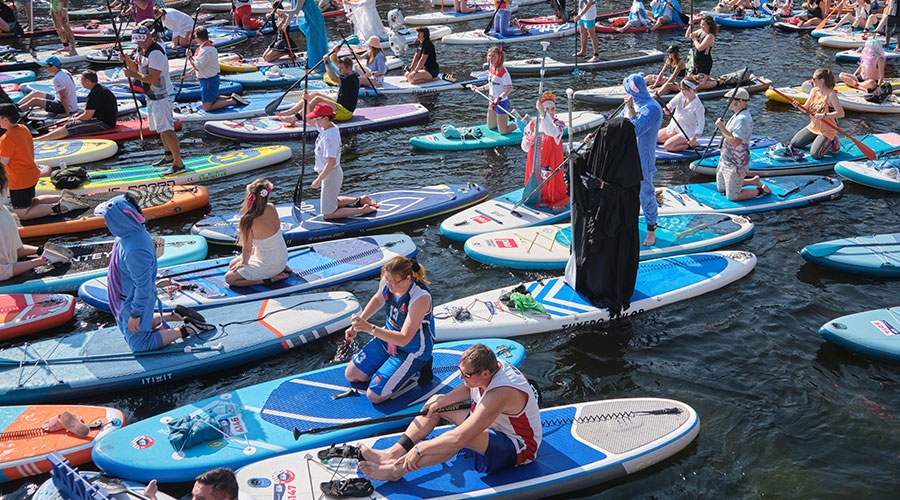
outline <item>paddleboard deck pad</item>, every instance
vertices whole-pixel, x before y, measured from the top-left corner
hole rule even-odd
[[[572,73],[577,69],[581,71],[593,71],[633,66],[661,61],[666,57],[664,52],[654,49],[638,49],[629,51],[613,52],[604,52],[600,54],[597,62],[588,62],[581,60],[576,63],[574,58],[562,61],[547,57],[544,63],[544,71],[545,75]],[[542,57],[509,61],[503,65],[511,75],[539,76],[542,64]]]
[[[473,236],[505,229],[522,228],[556,223],[570,218],[571,209],[569,205],[557,210],[523,204],[516,206],[523,196],[524,188],[522,188],[475,205],[450,216],[442,222],[439,229],[442,235],[456,241],[464,241]]]
[[[65,323],[72,319],[74,312],[74,297],[66,294],[0,294],[0,340],[7,340],[19,336],[50,329]]]

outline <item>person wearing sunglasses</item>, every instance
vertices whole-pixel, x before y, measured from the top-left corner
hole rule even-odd
[[[376,450],[360,444],[359,450],[364,460],[359,462],[359,467],[369,479],[396,481],[408,472],[450,460],[463,448],[473,451],[475,470],[480,473],[490,473],[529,463],[535,459],[542,440],[540,413],[536,396],[524,375],[515,367],[497,358],[490,348],[482,344],[474,344],[463,353],[458,366],[462,383],[446,394],[433,396],[423,407],[429,413],[415,418],[395,444],[386,449]],[[455,424],[455,428],[431,439],[425,440],[442,418]],[[438,413],[437,409],[462,402],[471,399],[471,408]]]
[[[239,492],[239,486],[233,471],[227,468],[220,467],[205,472],[196,477],[190,493],[183,496],[180,500],[244,500],[246,495]],[[157,480],[151,480],[143,491],[144,497],[156,500],[158,491]]]
[[[745,88],[741,87],[728,92],[724,95],[730,99],[729,108],[735,113],[726,123],[722,118],[718,118],[715,123],[724,139],[717,169],[716,180],[717,190],[724,195],[731,201],[739,201],[771,193],[771,189],[763,184],[758,176],[747,178],[750,166],[750,158],[749,145],[752,134],[753,120],[747,106],[750,97],[748,92]],[[743,186],[756,186],[754,190],[745,190]]]

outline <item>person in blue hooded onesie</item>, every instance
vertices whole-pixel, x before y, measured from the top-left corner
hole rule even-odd
[[[640,199],[647,226],[647,235],[643,243],[644,246],[653,246],[656,240],[655,231],[657,224],[658,204],[656,200],[653,182],[653,177],[656,170],[656,137],[662,122],[663,114],[660,104],[650,95],[642,73],[630,75],[624,79],[624,84],[626,95],[624,99],[625,105],[625,117],[631,121],[635,128],[643,178],[641,184]]]
[[[182,321],[182,315],[174,312],[163,315],[154,312],[158,300],[156,292],[157,258],[155,244],[143,225],[146,221],[136,200],[128,193],[113,198],[95,208],[95,214],[104,217],[107,226],[115,238],[111,253],[108,278],[109,298],[111,309],[118,325],[133,352],[158,350],[180,338],[184,338],[201,330],[194,324],[186,324],[176,329],[168,327],[165,321]],[[198,318],[203,319],[197,312],[189,311]],[[188,315],[184,308],[182,314]]]

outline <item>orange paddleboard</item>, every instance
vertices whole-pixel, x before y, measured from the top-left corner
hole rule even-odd
[[[74,315],[74,297],[66,294],[0,294],[0,340],[5,340],[54,327],[69,321]]]
[[[47,457],[51,452],[56,452],[64,456],[75,466],[91,461],[91,451],[96,440],[125,424],[125,415],[120,411],[113,408],[94,406],[63,405],[0,406],[0,482],[12,481],[25,477],[48,472],[51,467]],[[64,429],[50,432],[43,430],[42,426],[54,417],[60,415],[65,410],[78,417],[87,425],[97,422],[97,428],[91,428],[87,437],[79,437]]]

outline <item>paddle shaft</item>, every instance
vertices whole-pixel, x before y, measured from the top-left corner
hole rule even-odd
[[[131,77],[127,77],[128,87],[130,92],[137,112],[139,123],[139,136],[141,141],[144,140],[142,120],[143,120],[140,111],[140,107],[133,86],[133,82]],[[125,53],[121,43],[119,30],[112,13],[110,0],[105,0],[106,6],[110,17],[110,21],[113,28],[116,41],[116,49],[120,54]]]
[[[352,55],[357,64],[361,71],[363,70],[363,66],[360,61],[354,49],[349,43],[346,38],[343,34],[339,29],[338,32],[342,39],[343,44],[345,44]],[[373,79],[369,75],[372,73],[367,73],[367,79],[371,86],[376,96],[376,97],[381,95],[377,88],[377,86]]]
[[[187,56],[187,51],[190,51],[190,46],[186,50],[186,55],[184,64],[179,84],[179,88],[174,98],[173,97],[173,102],[177,102],[179,96],[183,88],[184,81],[187,68],[190,57]],[[200,11],[199,6],[195,11],[193,18],[193,22],[191,30],[189,35],[189,39],[188,43],[191,44],[194,38],[194,34],[198,20],[198,15]]]
[[[728,99],[727,104],[720,117],[723,121],[735,97],[737,89],[740,87],[746,74],[749,70],[749,67],[745,67],[734,89],[732,90],[731,95]],[[699,158],[698,162],[702,161],[705,158],[711,147],[715,137],[718,132],[718,128],[716,127],[713,132],[703,153]]]
[[[850,244],[830,243],[825,242],[808,245],[805,249],[812,257],[823,257],[834,253],[844,248],[863,247],[872,247],[895,246],[900,245],[900,241],[895,242],[878,243],[876,242],[870,243],[854,243]]]
[[[853,143],[864,155],[869,160],[873,160],[877,158],[876,152],[856,138],[844,131],[836,125],[826,120],[821,120],[821,123],[826,125],[838,132],[840,134],[850,139]],[[814,113],[811,112],[810,109],[784,94],[772,85],[765,82],[760,82],[764,85],[774,91],[778,95],[792,103],[797,102],[796,107],[804,111],[812,117],[814,117]]]
[[[520,128],[524,130],[525,123],[523,118],[514,109],[512,110],[506,109],[499,105],[496,106],[496,107],[511,116],[517,121]],[[481,96],[493,104],[493,100],[487,95],[482,92],[474,85],[468,86],[471,84],[463,84],[464,87],[468,87]]]
[[[684,230],[675,234],[677,240],[679,240],[686,236],[693,234],[718,224],[732,219],[730,216],[726,216],[714,222],[710,223],[701,224],[695,227]]]
[[[543,94],[545,70],[546,53],[550,43],[542,40],[542,60],[540,74],[538,96],[538,110],[534,123],[533,134],[534,132],[534,140],[532,147],[531,174],[525,184],[538,182],[536,180],[540,174],[541,164],[541,151],[542,143],[541,124],[542,118],[545,112],[542,105],[541,100]],[[527,201],[531,199],[546,182],[541,182],[527,197],[523,197],[521,201]],[[526,131],[523,128],[523,135]],[[553,176],[548,176],[548,179]]]
[[[72,364],[103,361],[127,360],[135,358],[174,354],[192,353],[214,351],[221,351],[224,346],[220,343],[212,346],[188,346],[181,349],[173,349],[169,348],[160,350],[123,353],[77,357],[70,357],[45,359],[23,360],[22,361],[5,358],[0,358],[0,366],[23,366],[65,364]]]
[[[491,28],[493,25],[499,9],[495,9],[493,14],[490,19],[488,23],[483,30],[483,34],[487,35],[491,30]],[[442,4],[443,6],[443,1]]]
[[[302,196],[303,182],[305,174],[306,156],[306,142],[305,138],[307,133],[308,126],[306,116],[308,112],[308,101],[305,97],[308,92],[308,76],[310,72],[308,57],[306,60],[306,69],[304,77],[305,82],[304,87],[303,112],[303,123],[302,128],[304,140],[302,141],[301,152],[301,170],[293,195],[293,202],[295,206],[302,207]],[[298,210],[298,216],[301,220],[298,222],[302,222],[302,210]],[[324,62],[324,58],[319,62]]]
[[[296,441],[301,435],[310,434],[315,434],[332,431],[358,427],[412,418],[427,415],[429,410],[424,410],[401,414],[391,415],[379,418],[360,420],[337,425],[333,426],[312,428],[305,430],[301,430],[295,427],[293,429],[293,434]],[[465,401],[455,404],[442,407],[435,410],[436,413],[443,413],[461,410],[470,408],[471,401]]]
[[[307,68],[303,77],[294,82],[283,94],[266,105],[265,109],[266,115],[270,116],[274,114],[287,94],[293,90],[299,84],[308,81],[309,74],[316,69],[326,60],[324,59],[320,60],[311,68],[309,68],[309,62],[307,58],[306,65]],[[308,82],[305,87],[308,91]],[[304,110],[305,112],[305,105]],[[305,127],[304,132],[305,134]]]

